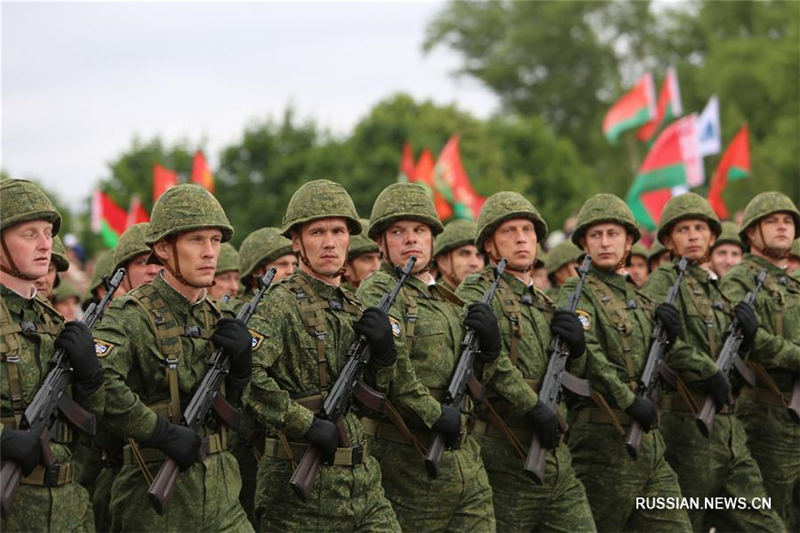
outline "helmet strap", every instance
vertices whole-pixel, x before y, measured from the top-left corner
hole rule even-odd
[[[535,264],[535,260],[527,265],[523,267],[519,268],[513,266],[509,263],[506,264],[505,269],[511,272],[524,273],[531,272],[534,268]],[[496,265],[502,258],[496,256],[493,253],[489,253],[490,259]],[[494,232],[491,237],[492,245],[493,250],[497,250],[498,248],[496,244]]]
[[[27,281],[33,281],[38,278],[27,275],[21,272],[16,265],[5,241],[5,235],[0,231],[0,243],[4,254],[10,264],[10,268],[0,263],[0,271],[1,271],[13,277]]]
[[[758,224],[758,230],[761,237],[762,243],[762,249],[759,250],[762,254],[769,258],[774,260],[779,261],[786,258],[790,254],[791,250],[790,248],[782,251],[771,247],[767,247],[762,228],[761,220],[759,220],[757,224]]]
[[[401,264],[395,263],[392,259],[390,254],[388,245],[386,242],[386,230],[384,230],[382,234],[382,244],[380,247],[381,258],[386,260],[386,262],[393,266],[404,266]],[[431,271],[433,264],[433,260],[434,246],[433,239],[431,239],[431,249],[428,262],[420,269],[415,272],[414,275],[422,274]]]
[[[317,271],[311,264],[306,255],[303,241],[302,240],[302,235],[298,235],[300,245],[299,256],[300,254],[300,259],[307,268],[317,276],[324,277],[331,279],[340,278],[344,274],[348,261],[347,257],[349,250],[349,244],[348,249],[345,253],[345,260],[341,268],[336,272],[332,274],[327,274]]]
[[[168,237],[172,257],[175,264],[174,270],[172,267],[167,261],[161,261],[162,264],[167,271],[182,284],[199,289],[207,288],[213,286],[213,281],[209,284],[196,284],[186,279],[183,275],[180,268],[179,259],[177,249],[176,239],[172,236]]]

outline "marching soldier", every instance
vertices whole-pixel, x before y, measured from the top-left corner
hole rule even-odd
[[[656,240],[650,247],[648,257],[648,266],[649,272],[653,272],[662,264],[671,262],[669,252],[662,243]]]
[[[630,253],[626,267],[626,271],[636,286],[640,288],[644,285],[648,278],[649,270],[647,261],[648,255],[648,251],[642,244],[637,242],[633,246]]]
[[[110,278],[113,274],[112,269],[114,265],[114,250],[107,250],[98,254],[94,264],[94,269],[87,288],[87,292],[83,303],[84,311],[92,303],[98,303],[106,293],[105,279]]]
[[[55,288],[59,287],[61,282],[60,272],[66,272],[69,268],[69,263],[66,254],[66,249],[58,236],[54,236],[52,242],[52,249],[50,266],[46,275],[34,281],[37,292],[46,299],[50,298]]]
[[[69,281],[63,279],[57,288],[53,290],[50,299],[55,309],[63,316],[66,321],[73,321],[78,319],[80,314],[80,294],[76,287]]]
[[[365,236],[362,231],[362,234],[351,236],[351,241],[350,248],[343,278],[345,282],[344,286],[352,292],[355,292],[361,282],[367,277],[380,268],[381,260],[379,250],[377,244],[373,241]],[[359,219],[363,229],[368,227],[368,219]]]
[[[725,276],[730,269],[741,262],[744,251],[744,246],[738,234],[739,228],[734,222],[727,221],[721,223],[722,229],[720,234],[714,243],[711,250],[710,267],[720,279]]]
[[[453,220],[445,225],[443,231],[434,239],[434,259],[440,276],[438,282],[443,283],[445,287],[451,291],[455,291],[462,281],[470,274],[480,271],[484,265],[484,257],[475,246],[476,222],[469,220]]]
[[[579,259],[583,255],[583,251],[570,241],[564,241],[551,249],[547,256],[546,267],[550,287],[548,294],[553,297],[557,296],[559,289],[567,279],[577,276],[577,267]]]
[[[277,228],[266,227],[256,230],[249,234],[243,241],[239,251],[240,263],[240,279],[245,289],[242,295],[242,300],[254,295],[258,288],[258,281],[272,266],[277,270],[273,281],[278,281],[292,274],[296,268],[298,263],[296,255],[293,250],[291,241],[282,235]]]
[[[114,261],[115,265],[112,270],[111,275],[118,269],[123,267],[127,273],[117,294],[124,294],[139,286],[149,283],[155,278],[160,270],[159,265],[146,262],[150,254],[150,249],[146,242],[150,224],[145,222],[136,224],[130,227],[121,235],[114,252]]]
[[[220,254],[217,264],[214,280],[214,284],[209,290],[209,295],[220,302],[226,294],[230,299],[236,298],[239,290],[239,270],[240,258],[238,253],[231,243],[224,243],[220,249]]]

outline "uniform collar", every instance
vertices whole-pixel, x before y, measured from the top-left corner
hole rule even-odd
[[[190,302],[186,297],[169,284],[163,276],[163,272],[159,272],[159,274],[150,282],[167,304],[181,308],[190,308],[205,302],[208,292],[204,289],[203,296],[194,303]]]
[[[35,286],[36,285],[32,285],[30,294],[26,295],[20,293],[11,288],[4,285],[0,285],[3,290],[2,294],[4,298],[8,295],[13,294],[24,300],[33,300],[37,294],[37,290]]]
[[[302,276],[305,281],[309,284],[314,292],[321,297],[328,299],[329,298],[340,293],[341,286],[335,286],[327,283],[313,276],[312,276],[300,269],[297,269],[293,275]]]
[[[590,271],[596,278],[610,286],[615,287],[623,291],[625,291],[629,283],[632,284],[633,282],[627,274],[620,274],[616,272],[598,268],[593,263],[590,267]]]
[[[24,309],[30,307],[35,298],[35,293],[33,298],[27,298],[21,295],[12,289],[4,285],[0,285],[0,296],[2,299],[3,303],[11,313],[19,314]]]
[[[768,272],[777,275],[781,275],[786,273],[786,269],[775,265],[766,259],[762,257],[755,255],[751,253],[744,254],[743,260],[751,262],[762,268],[766,268]]]

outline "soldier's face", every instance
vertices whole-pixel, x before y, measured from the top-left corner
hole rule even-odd
[[[556,286],[559,287],[566,281],[571,278],[577,277],[577,262],[569,262],[561,267],[553,273],[553,276]]]
[[[55,309],[64,317],[66,321],[72,321],[77,320],[78,315],[78,311],[80,307],[78,298],[69,298],[65,300],[54,304]]]
[[[691,261],[697,261],[705,256],[710,248],[714,243],[715,237],[706,221],[698,219],[686,219],[676,223],[665,239],[665,246],[675,255],[679,257],[685,257]]]
[[[140,255],[129,261],[125,267],[126,271],[125,285],[128,291],[152,281],[157,275],[162,266],[155,264],[147,264],[146,261],[149,255],[149,252]]]
[[[633,281],[638,287],[642,287],[648,277],[648,267],[646,259],[638,255],[635,255],[630,257],[630,265],[626,268]]]
[[[483,255],[479,253],[477,247],[471,243],[457,248],[437,258],[437,265],[441,273],[449,277],[451,281],[455,281],[458,285],[470,274],[480,271],[485,265],[484,259]]]
[[[311,265],[312,271],[303,262],[299,267],[310,274],[318,273],[328,276],[333,275],[340,271],[346,259],[350,238],[348,227],[344,218],[327,218],[310,222],[303,225],[299,232],[293,232],[292,239],[294,249],[305,256]]]
[[[49,297],[53,290],[57,273],[56,265],[51,260],[50,266],[46,275],[33,281],[38,293],[40,293],[45,297]]]
[[[794,220],[789,212],[778,212],[763,218],[757,223],[748,228],[747,233],[748,240],[755,249],[762,250],[767,248],[781,252],[791,249],[795,233],[795,227]]]
[[[582,239],[583,248],[591,257],[594,264],[599,268],[607,270],[615,269],[629,252],[633,242],[633,237],[628,234],[624,226],[616,223],[603,223],[590,226]]]
[[[544,291],[550,288],[550,282],[547,273],[546,268],[535,268],[532,275],[532,279],[534,286],[540,290]]]
[[[239,275],[238,271],[228,271],[216,275],[214,278],[214,285],[209,288],[209,292],[212,297],[219,300],[220,299],[227,294],[232,297],[237,296],[239,285]]]
[[[487,239],[485,246],[490,257],[505,258],[510,266],[518,270],[523,270],[535,262],[536,257],[538,240],[533,222],[526,218],[516,218],[505,221],[497,227],[491,238]]]
[[[431,261],[433,237],[431,229],[427,224],[421,222],[409,220],[402,220],[394,223],[387,228],[382,237],[385,241],[385,246],[388,256],[395,265],[404,266],[412,255],[418,259],[412,273],[420,272]]]
[[[711,267],[718,276],[722,277],[733,267],[740,263],[742,259],[742,250],[738,245],[725,243],[715,247],[711,254]]]
[[[366,252],[355,257],[347,264],[345,278],[356,287],[367,277],[376,271],[380,268],[381,260],[379,252]]]
[[[263,267],[263,269],[260,273],[259,277],[263,277],[267,270],[273,267],[276,269],[276,273],[273,282],[276,282],[285,277],[291,275],[294,271],[298,264],[298,260],[296,255],[292,253],[281,256]]]
[[[222,240],[222,232],[217,229],[200,229],[179,234],[174,242],[181,273],[186,280],[195,286],[203,286],[210,287],[213,283]],[[174,270],[175,267],[174,260],[169,244],[165,239],[156,243],[154,248],[162,262],[168,262]]]
[[[2,236],[13,261],[19,271],[26,276],[33,279],[45,276],[48,272],[51,263],[52,241],[52,223],[44,220],[35,220],[17,224],[2,230]],[[5,267],[12,268],[12,263],[6,255],[6,251],[0,248],[0,260]]]

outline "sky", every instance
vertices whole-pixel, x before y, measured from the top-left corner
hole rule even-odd
[[[278,119],[289,104],[301,119],[310,119],[343,136],[378,102],[399,91],[442,104],[454,103],[479,117],[487,117],[497,108],[497,99],[476,81],[453,75],[460,64],[459,57],[442,46],[427,54],[422,51],[426,25],[445,5],[441,2],[149,3],[4,3],[0,4],[2,58],[0,166],[13,177],[38,179],[72,209],[80,209],[100,179],[110,177],[107,163],[129,148],[135,135],[146,140],[158,135],[167,143],[185,139],[203,146],[213,169],[222,148],[239,141],[248,124],[271,117]]]

